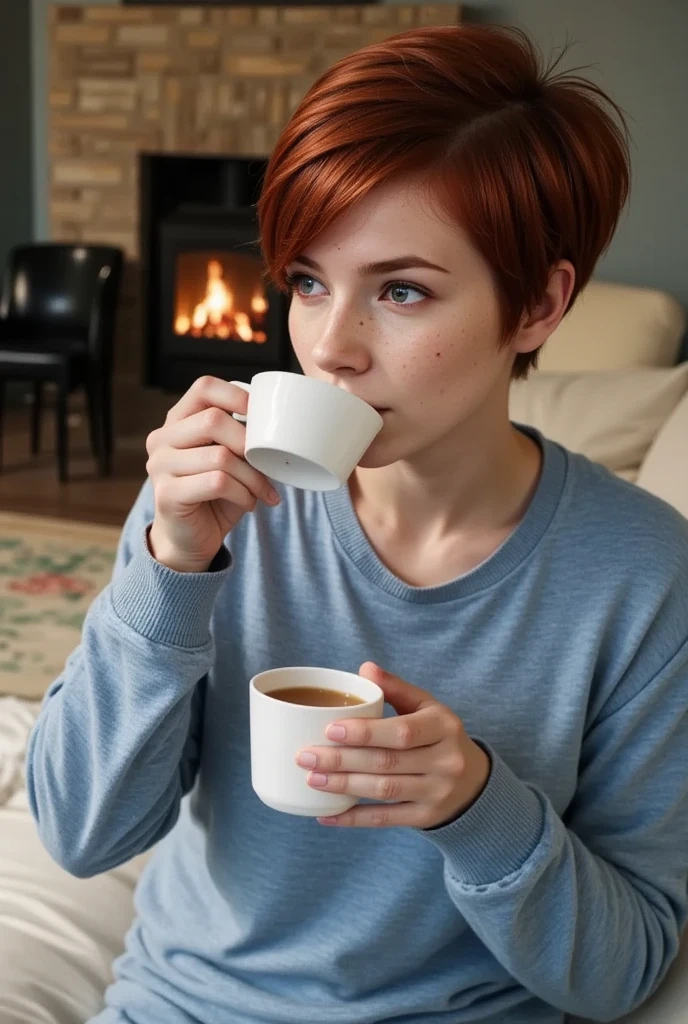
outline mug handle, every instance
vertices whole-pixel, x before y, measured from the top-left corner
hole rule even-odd
[[[229,382],[247,392],[250,396],[251,387],[249,383],[234,380]],[[243,423],[247,423],[247,416],[242,414],[234,413],[231,415],[238,421]]]

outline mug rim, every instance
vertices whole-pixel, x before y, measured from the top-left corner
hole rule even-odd
[[[306,386],[316,386],[323,390],[327,388],[330,393],[332,389],[347,397],[343,400],[351,400],[355,403],[359,403],[371,411],[379,422],[381,427],[384,423],[383,418],[379,412],[365,400],[354,394],[327,381],[301,373],[297,373],[293,371],[271,369],[273,370],[260,370],[251,378],[250,387],[258,377],[274,376],[294,378],[301,387],[301,382],[307,382]]]
[[[305,707],[310,711],[330,712],[335,711],[348,711],[355,707],[359,709],[376,704],[385,694],[377,684],[355,673],[344,670],[325,668],[321,666],[283,666],[279,668],[265,670],[253,676],[250,682],[250,690],[260,698],[264,698],[271,703],[278,703],[277,699],[270,696],[270,691],[265,692],[256,686],[256,682],[262,677],[275,674],[299,672],[309,676],[315,673],[332,672],[365,683],[377,691],[376,695],[356,705],[328,705],[322,706],[297,704],[286,701],[279,701],[280,705],[285,708],[299,709],[302,713]],[[305,688],[320,689],[337,689],[337,686],[323,686],[322,681],[318,682],[306,683],[299,684]],[[277,685],[274,689],[281,688]]]

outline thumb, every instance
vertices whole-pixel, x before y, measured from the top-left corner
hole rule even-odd
[[[373,662],[369,661],[360,666],[359,675],[375,683],[382,689],[386,701],[400,714],[409,714],[438,703],[436,699],[430,693],[403,680],[397,676],[388,672]]]

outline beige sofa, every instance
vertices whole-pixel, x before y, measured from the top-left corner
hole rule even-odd
[[[688,361],[676,365],[687,324],[686,312],[671,296],[658,291],[593,281],[583,292],[573,310],[547,342],[540,360],[539,370],[526,381],[512,384],[510,418],[539,427],[547,436],[607,466],[612,471],[666,500],[688,517]]]
[[[512,419],[537,425],[545,433],[601,461],[611,469],[671,502],[688,518],[688,366],[673,368],[685,328],[685,315],[677,302],[659,292],[595,283],[588,287],[579,305],[548,343],[539,371],[530,380],[511,389]],[[0,810],[0,1024],[79,1024],[97,1011],[110,976],[110,964],[120,948],[132,914],[132,893],[145,857],[93,879],[77,880],[64,873],[40,847],[26,804],[25,794],[20,791]],[[625,1020],[629,1024],[688,1024],[688,942],[653,999]]]

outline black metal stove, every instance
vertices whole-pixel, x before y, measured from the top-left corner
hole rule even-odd
[[[287,299],[265,281],[263,260],[257,241],[258,230],[255,208],[265,161],[245,158],[152,156],[141,157],[141,225],[142,289],[146,351],[144,384],[172,391],[185,391],[197,377],[207,373],[227,379],[249,380],[257,371],[273,369],[295,369],[287,328]]]

